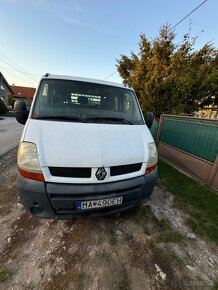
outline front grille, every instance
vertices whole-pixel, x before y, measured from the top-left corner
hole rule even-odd
[[[110,168],[110,175],[113,176],[126,174],[138,171],[141,169],[142,163],[136,163],[138,164],[133,164],[117,166],[114,166]]]
[[[67,167],[49,167],[50,173],[53,176],[65,177],[78,178],[90,178],[91,176],[91,168],[85,168]]]
[[[49,167],[50,173],[53,176],[61,177],[78,178],[90,178],[91,176],[91,168],[87,167],[88,168],[74,167]],[[117,166],[112,166],[110,169],[110,175],[113,176],[121,175],[135,172],[139,171],[141,169],[142,163],[136,163],[138,164],[133,164]]]

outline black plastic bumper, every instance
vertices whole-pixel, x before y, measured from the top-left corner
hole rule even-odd
[[[105,215],[126,210],[143,202],[149,197],[153,190],[157,179],[157,169],[149,174],[134,178],[110,183],[98,184],[69,184],[49,183],[31,180],[18,175],[18,189],[21,199],[21,200],[25,207],[31,214],[40,218],[61,219],[72,219],[76,217]],[[75,202],[80,201],[97,200],[117,197],[122,195],[123,199],[123,203],[119,205],[96,209],[79,210],[75,208]]]

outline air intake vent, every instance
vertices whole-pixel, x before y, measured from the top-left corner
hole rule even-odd
[[[142,163],[138,163],[136,164],[131,164],[127,165],[115,166],[111,167],[111,176],[121,175],[130,173],[138,171],[141,169]]]
[[[91,176],[91,168],[87,168],[63,167],[49,167],[50,172],[52,176],[64,177],[79,178],[90,178]]]

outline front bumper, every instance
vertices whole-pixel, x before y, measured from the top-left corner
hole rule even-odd
[[[76,217],[105,215],[126,210],[143,202],[149,197],[153,190],[157,179],[157,169],[149,174],[134,178],[110,183],[98,184],[64,184],[43,182],[27,179],[18,174],[18,189],[21,199],[21,200],[25,207],[31,214],[40,218],[61,219],[72,219]],[[96,209],[79,210],[75,208],[75,201],[81,201],[96,200],[116,197],[123,196],[123,203],[120,205]]]

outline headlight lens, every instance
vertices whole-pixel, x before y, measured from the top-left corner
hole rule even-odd
[[[37,148],[35,144],[34,143],[26,142],[22,142],[19,146],[17,160],[18,168],[21,175],[27,178],[40,181],[44,181],[44,177],[39,163],[37,152]]]
[[[158,154],[157,150],[156,145],[153,141],[152,143],[149,143],[148,146],[149,154],[149,158],[147,166],[147,169],[153,167],[157,164],[158,158]]]
[[[18,167],[26,171],[37,173],[41,173],[41,168],[39,164],[37,153],[37,149],[35,144],[33,143],[26,142],[22,142],[19,147],[18,152],[18,157],[17,159]]]

